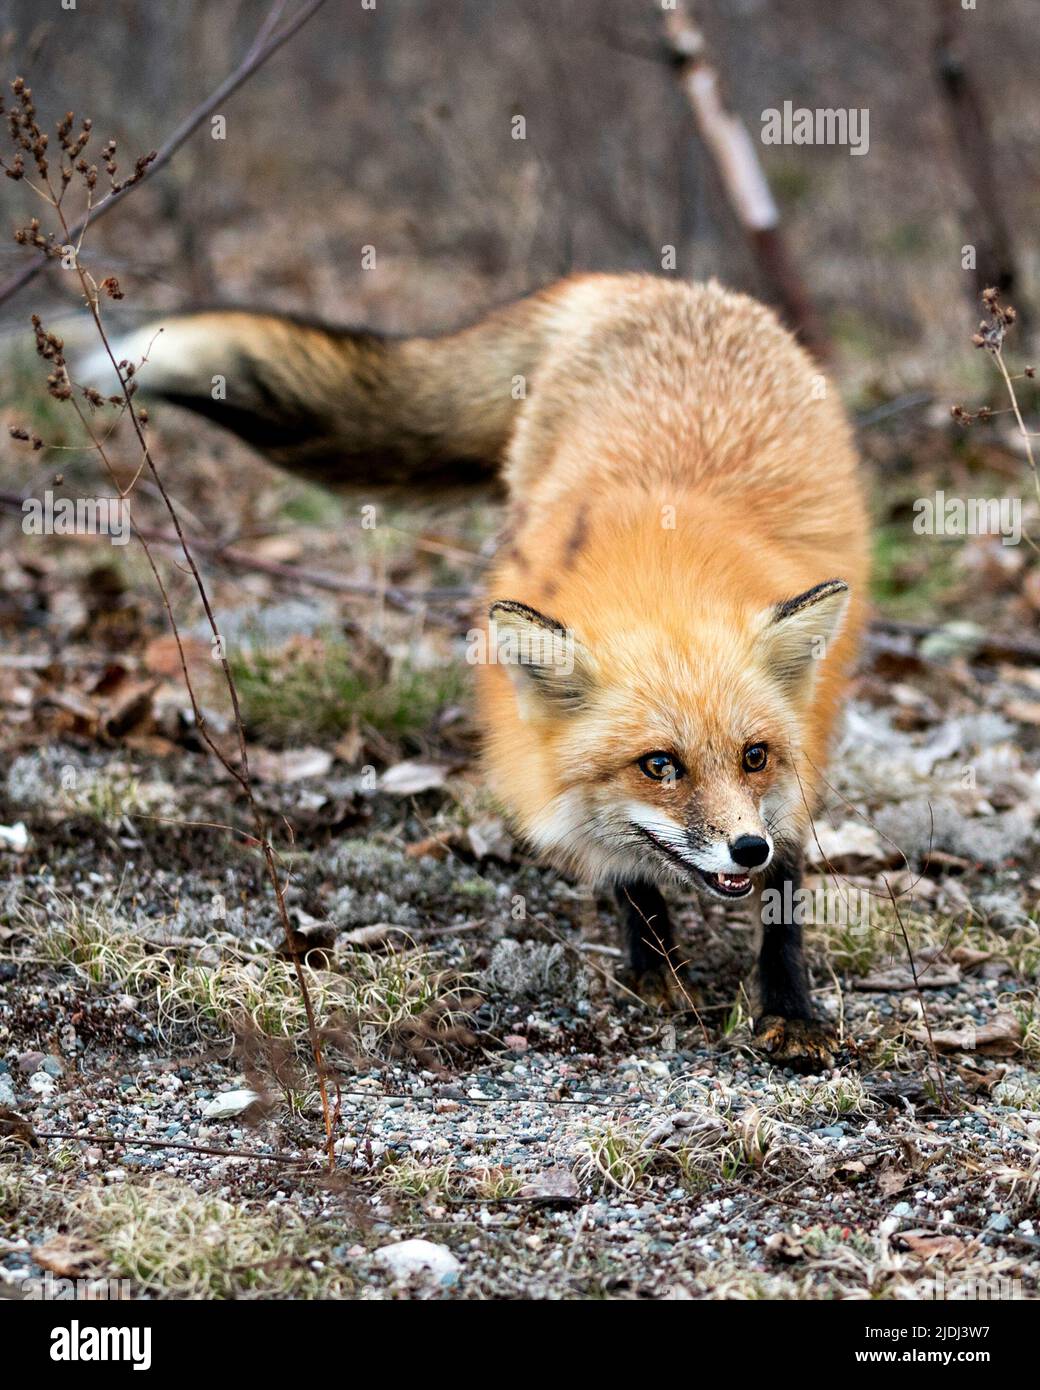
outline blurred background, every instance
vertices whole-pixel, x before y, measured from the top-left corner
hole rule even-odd
[[[395,332],[446,330],[574,270],[661,270],[665,248],[674,247],[674,275],[709,277],[775,300],[776,286],[735,215],[665,39],[667,12],[656,0],[437,0],[378,0],[374,7],[328,3],[219,110],[225,138],[213,139],[208,119],[167,165],[88,232],[82,256],[97,278],[115,273],[126,297],[105,309],[115,326],[173,308],[216,302],[277,307]],[[972,348],[982,278],[962,261],[966,243],[989,255],[1022,315],[1006,348],[1012,371],[1027,364],[1038,263],[1040,91],[1035,56],[1035,7],[1025,0],[965,9],[955,0],[921,0],[895,7],[799,0],[711,0],[696,11],[729,108],[745,122],[779,208],[787,258],[829,341],[833,370],[859,430],[877,522],[876,600],[890,621],[932,624],[951,619],[1034,631],[1040,596],[1033,551],[992,537],[922,538],[912,531],[913,501],[940,488],[961,496],[1021,495],[1035,510],[1025,454],[991,357]],[[237,66],[270,12],[269,0],[149,5],[139,0],[79,0],[74,9],[8,0],[0,4],[0,67],[31,82],[45,124],[71,108],[94,119],[94,149],[115,137],[122,169],[164,139]],[[198,535],[236,541],[270,565],[315,558],[369,592],[333,600],[368,625],[367,599],[393,585],[464,590],[475,585],[494,540],[495,511],[481,504],[431,517],[384,512],[374,533],[360,528],[357,507],[276,473],[220,430],[168,408],[153,414],[168,483]],[[66,491],[97,487],[98,465],[70,411],[46,395],[27,320],[33,310],[72,343],[88,330],[71,275],[56,266],[0,306],[5,418],[46,441],[40,453],[0,438],[1,532],[9,558],[25,554],[18,501],[59,469]],[[98,590],[63,610],[40,586],[74,586],[103,567],[105,605],[133,610],[147,575],[139,555],[76,537],[9,576],[2,615],[12,631],[57,622],[59,633],[87,632]],[[761,144],[762,111],[784,106],[867,108],[870,151],[858,157],[841,145]],[[423,662],[442,660],[442,634],[470,621],[466,601],[402,616],[378,604],[379,639]],[[235,573],[227,601],[269,599],[287,585],[249,570]],[[26,183],[3,182],[5,224],[14,229],[40,210]],[[993,405],[994,417],[965,428],[950,419],[951,405]],[[8,240],[0,244],[0,282],[17,272],[30,252]],[[286,628],[298,632],[300,603],[317,604],[324,624],[330,599],[305,587]],[[163,525],[145,478],[136,492],[142,518]],[[133,471],[135,452],[116,430],[112,456]],[[1032,411],[1036,385],[1022,382],[1022,408]]]
[[[381,0],[369,11],[359,3],[328,5],[226,105],[226,140],[199,131],[163,176],[92,233],[90,253],[120,275],[136,309],[218,298],[312,311],[399,332],[442,328],[574,270],[661,269],[661,246],[676,246],[678,274],[763,290],[663,49],[663,10],[657,0]],[[868,7],[851,0],[712,0],[697,9],[733,106],[757,140],[764,108],[869,107],[871,148],[864,158],[834,146],[758,145],[794,256],[840,350],[843,373],[858,388],[934,384],[937,367],[954,371],[973,320],[972,279],[960,266],[971,202],[936,73],[935,36],[947,5],[928,0]],[[101,140],[114,135],[125,160],[156,145],[238,63],[270,7],[267,0],[185,0],[173,6],[134,0],[79,0],[75,10],[18,0],[0,3],[0,52],[6,69],[27,74],[43,111],[91,113]],[[984,94],[995,159],[994,180],[1025,282],[1035,280],[1040,167],[1035,4],[1004,0],[957,12],[957,36],[974,81]],[[360,273],[360,246],[377,245],[377,269]],[[0,247],[0,268],[15,267],[22,252]],[[527,139],[511,139],[512,117],[526,116]]]

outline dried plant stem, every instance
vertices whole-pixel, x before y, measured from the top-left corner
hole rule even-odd
[[[747,238],[758,267],[791,328],[818,359],[826,362],[833,354],[833,348],[821,318],[792,259],[780,225],[780,214],[746,124],[729,106],[719,72],[692,0],[675,0],[664,14],[666,36],[675,69],[703,142],[713,162],[729,205]]]
[[[1032,444],[1032,435],[1025,425],[1012,380],[1003,358],[1002,348],[996,347],[990,350],[1004,380],[1019,431],[1024,443],[1028,460],[1033,477],[1033,481],[1038,503],[1040,503],[1040,478]]]
[[[36,1139],[48,1139],[85,1142],[100,1146],[115,1145],[127,1147],[146,1147],[167,1150],[177,1150],[204,1155],[223,1157],[236,1157],[307,1166],[311,1161],[304,1156],[201,1145],[150,1139],[138,1136],[119,1136],[67,1131],[33,1130]]]
[[[889,896],[904,945],[913,982],[926,1032],[930,1052],[944,1111],[949,1111],[950,1104],[936,1046],[934,1040],[928,1010],[920,983],[912,948],[898,904],[897,898],[886,876],[883,880]]]
[[[279,49],[302,28],[323,5],[326,0],[308,0],[288,22],[274,32],[278,20],[285,7],[285,0],[276,0],[242,62],[214,91],[204,102],[190,112],[156,152],[148,167],[137,181],[111,192],[92,207],[68,230],[68,242],[78,250],[85,230],[113,207],[136,185],[162,168],[203,122]],[[0,306],[36,278],[48,262],[42,257],[0,285]]]
[[[78,245],[73,246],[72,263],[94,325],[120,384],[123,412],[130,420],[142,459],[162,499],[205,612],[232,705],[238,749],[237,766],[211,736],[192,684],[180,631],[166,587],[145,536],[140,533],[127,504],[127,513],[157,584],[177,646],[181,668],[197,728],[207,747],[242,789],[251,812],[255,834],[274,893],[279,917],[300,989],[315,1066],[325,1128],[327,1161],[331,1172],[335,1166],[334,1115],[329,1096],[329,1078],[313,1003],[296,940],[288,915],[283,884],[266,821],[254,794],[238,693],[206,586],[181,526],[180,517],[154,461],[139,413],[134,409],[132,371],[118,365],[100,314],[98,286],[80,262]],[[68,397],[124,503],[142,470],[138,469],[129,487],[121,487],[104,444],[75,394]],[[72,246],[76,238],[48,178],[41,196],[53,207],[67,245]]]

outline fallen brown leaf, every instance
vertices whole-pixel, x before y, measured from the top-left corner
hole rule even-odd
[[[72,1278],[82,1274],[85,1270],[103,1263],[104,1257],[100,1250],[69,1234],[58,1234],[45,1243],[34,1247],[32,1254],[33,1262],[61,1277]]]
[[[432,835],[408,845],[405,849],[405,854],[411,858],[430,857],[437,860],[443,860],[449,856],[455,836],[447,831],[442,835]]]
[[[886,1197],[891,1196],[905,1187],[908,1181],[908,1175],[897,1163],[887,1158],[877,1172],[877,1180],[879,1189],[882,1195]]]
[[[904,1231],[897,1234],[893,1240],[913,1252],[930,1257],[938,1255],[955,1255],[963,1253],[968,1247],[968,1243],[955,1235],[940,1235],[925,1231]]]
[[[6,1107],[0,1107],[0,1138],[8,1138],[15,1139],[32,1147],[39,1143],[32,1125],[28,1120]]]
[[[899,963],[887,969],[873,972],[854,981],[854,988],[861,991],[898,992],[920,988],[936,989],[958,984],[961,980],[961,969],[956,963],[938,964],[931,961],[915,960],[917,979],[916,983],[908,963]]]
[[[554,1166],[543,1171],[524,1184],[517,1194],[519,1198],[567,1201],[577,1200],[579,1196],[579,1186],[572,1172],[567,1168],[560,1166]]]
[[[1013,1015],[999,1014],[988,1024],[980,1028],[969,1025],[960,1029],[933,1031],[932,1041],[939,1052],[967,1051],[995,1057],[1012,1056],[1020,1052],[1023,1033],[1020,1023]],[[927,1044],[929,1038],[925,1029],[913,1030],[910,1035],[914,1040]]]
[[[333,763],[332,754],[323,748],[306,747],[278,752],[262,748],[253,750],[250,757],[251,768],[262,781],[278,784],[287,784],[327,774]]]

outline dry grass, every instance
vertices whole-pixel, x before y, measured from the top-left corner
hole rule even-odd
[[[465,1197],[491,1201],[506,1200],[515,1195],[523,1185],[523,1175],[507,1167],[479,1165],[468,1169],[452,1158],[428,1160],[411,1155],[389,1161],[379,1170],[377,1181],[381,1190],[398,1197],[443,1199]]]
[[[712,1182],[733,1180],[763,1168],[775,1139],[775,1126],[752,1106],[739,1115],[731,1115],[723,1105],[665,1112],[649,1125],[609,1121],[590,1135],[576,1169],[581,1181],[597,1188],[633,1192],[642,1189],[654,1178],[665,1178],[693,1190]]]
[[[160,1029],[169,1037],[183,1029],[210,1038],[215,1031],[228,1035],[251,1030],[272,1038],[298,1039],[306,1032],[306,1015],[293,964],[270,951],[260,954],[231,939],[221,941],[221,956],[214,962],[200,960],[196,944],[164,943],[144,937],[112,907],[84,904],[54,895],[48,904],[25,909],[21,920],[31,935],[33,956],[53,964],[67,966],[94,985],[116,986],[130,993],[154,998]],[[338,950],[311,954],[303,964],[318,1019],[326,1025],[343,1025],[361,1037],[365,1050],[376,1054],[404,1026],[415,1021],[445,998],[459,983],[458,975],[449,975],[420,947],[408,947],[384,954]]]
[[[954,917],[923,910],[906,911],[905,905],[900,906],[912,950],[943,947],[953,950],[960,946],[987,953],[1006,963],[1018,978],[1033,982],[1040,974],[1040,925],[1031,917],[1014,926],[998,925],[990,915],[972,908]],[[879,896],[871,901],[869,926],[825,921],[810,927],[810,941],[837,971],[861,976],[881,967],[906,962],[906,951],[891,903]]]
[[[185,1182],[165,1178],[149,1184],[128,1183],[87,1189],[68,1201],[63,1220],[70,1233],[101,1252],[107,1275],[130,1279],[143,1296],[207,1299],[263,1297],[322,1298],[350,1296],[354,1285],[351,1274],[330,1257],[330,1248],[348,1236],[348,1231],[325,1220],[310,1222],[289,1203],[232,1202],[216,1195],[198,1193]]]

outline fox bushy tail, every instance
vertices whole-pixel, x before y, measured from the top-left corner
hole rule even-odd
[[[141,392],[196,411],[233,431],[277,465],[331,486],[399,488],[416,493],[493,479],[530,377],[549,342],[564,283],[495,311],[473,327],[439,337],[390,338],[362,330],[341,329],[273,313],[213,310],[175,316],[140,329],[113,347],[117,358],[138,362]]]

